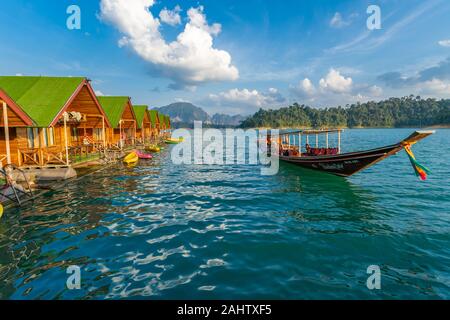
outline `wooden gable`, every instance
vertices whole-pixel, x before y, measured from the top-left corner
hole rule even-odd
[[[130,100],[128,100],[125,107],[121,117],[122,125],[123,128],[134,128],[136,125],[136,119]]]
[[[33,123],[29,116],[8,96],[4,91],[0,90],[0,127],[4,127],[3,103],[5,102],[7,106],[8,126],[11,127],[23,127],[32,126]]]
[[[83,118],[82,123],[81,121],[80,126],[90,128],[103,128],[103,117],[104,119],[104,125],[106,128],[110,127],[109,122],[93,91],[92,87],[90,86],[89,82],[86,81],[73,96],[59,114],[56,123],[61,119],[64,112],[78,112],[82,114]]]

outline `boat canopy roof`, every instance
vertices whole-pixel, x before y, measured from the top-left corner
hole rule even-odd
[[[319,134],[334,133],[338,133],[344,131],[343,129],[323,129],[319,130],[300,130],[285,132],[279,134],[280,136],[285,135],[292,135],[296,134],[313,135]]]

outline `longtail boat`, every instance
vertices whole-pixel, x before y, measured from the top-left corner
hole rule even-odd
[[[279,160],[306,168],[316,170],[343,177],[349,177],[403,150],[406,151],[416,174],[422,180],[426,180],[429,170],[418,162],[411,150],[411,146],[431,135],[434,134],[434,131],[416,131],[407,138],[398,143],[391,145],[369,150],[346,153],[341,153],[341,132],[344,130],[336,129],[331,130],[306,130],[290,132],[280,134],[277,141],[273,141],[271,136],[268,133],[267,140],[268,147],[273,143],[278,144]],[[329,148],[329,134],[338,133],[338,146],[334,148]],[[318,145],[318,135],[326,135],[326,147],[320,149]],[[309,138],[311,135],[316,137],[316,147],[312,148],[309,144]],[[302,149],[302,137],[306,136],[306,146]]]

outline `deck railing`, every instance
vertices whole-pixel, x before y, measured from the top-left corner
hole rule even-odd
[[[57,165],[62,165],[73,164],[92,160],[101,157],[104,151],[103,142],[94,142],[96,143],[89,144],[73,145],[68,147],[68,151],[69,161],[67,161],[65,148],[56,146],[51,147],[18,149],[18,163],[19,167],[45,167]]]

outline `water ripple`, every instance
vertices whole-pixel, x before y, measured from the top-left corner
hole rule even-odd
[[[0,224],[0,299],[81,299],[196,298],[309,299],[450,298],[450,292],[450,187],[450,171],[446,163],[446,151],[439,147],[450,142],[450,130],[442,130],[425,143],[415,146],[415,152],[434,171],[427,183],[421,183],[413,176],[407,158],[400,154],[348,180],[314,173],[287,165],[281,165],[279,174],[272,177],[261,177],[257,166],[172,166],[168,160],[170,149],[132,169],[120,165],[94,173],[46,194],[20,210],[8,209]],[[391,143],[408,135],[409,130],[347,130],[347,143],[357,149],[362,146],[373,147],[382,142]],[[373,264],[380,265],[383,275],[381,292],[373,292],[366,289],[366,268]],[[77,264],[82,270],[82,289],[73,291],[66,289],[66,267]]]

